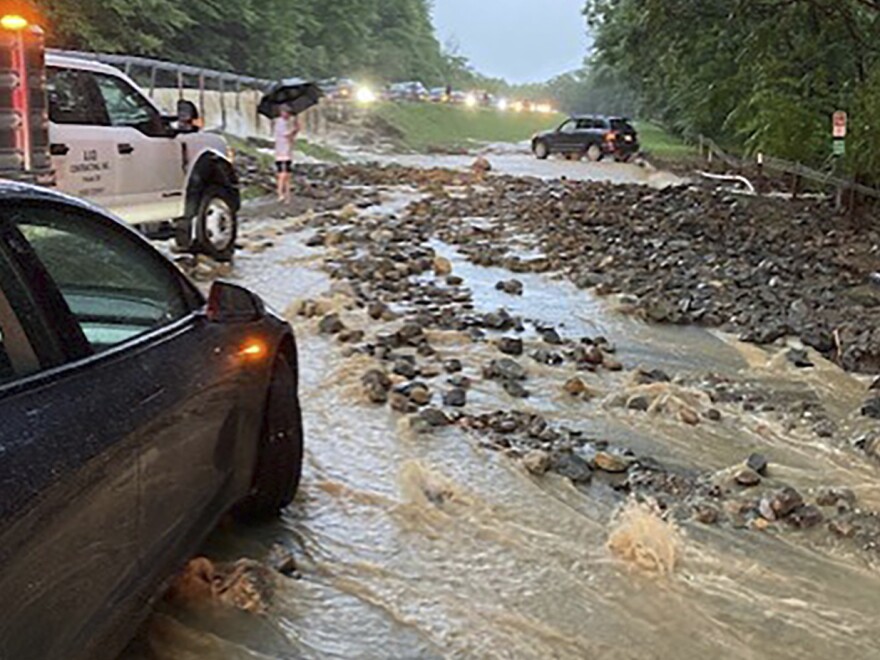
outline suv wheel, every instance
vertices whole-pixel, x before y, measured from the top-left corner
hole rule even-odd
[[[591,144],[586,151],[586,155],[589,161],[593,162],[597,162],[601,160],[603,155],[602,148],[597,144]]]
[[[544,160],[548,158],[550,154],[550,151],[548,146],[544,141],[540,141],[535,144],[534,149],[534,153],[537,158],[541,160]]]
[[[273,517],[291,503],[297,491],[301,477],[303,456],[303,434],[301,414],[292,370],[284,356],[280,355],[276,358],[265,407],[263,427],[259,443],[257,461],[254,473],[251,491],[247,497],[234,507],[235,516],[243,520],[259,520]]]
[[[225,188],[218,186],[209,186],[203,193],[195,220],[195,243],[198,251],[220,261],[227,261],[231,259],[234,252],[237,235],[238,223],[233,196]]]

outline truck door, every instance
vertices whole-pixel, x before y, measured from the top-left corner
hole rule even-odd
[[[146,97],[122,76],[93,72],[94,77],[111,127],[107,129],[115,144],[117,165],[117,206],[114,210],[126,220],[132,223],[169,220],[183,215],[183,190],[186,168],[184,148],[164,122],[159,111]]]
[[[112,136],[107,131],[108,120],[95,82],[87,71],[55,67],[47,67],[47,87],[49,103],[49,135],[52,166],[56,173],[56,186],[63,192],[87,199],[107,208],[115,206],[117,195],[116,146]]]

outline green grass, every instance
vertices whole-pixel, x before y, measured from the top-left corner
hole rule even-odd
[[[271,154],[263,153],[259,149],[273,148],[272,140],[265,139],[257,139],[253,138],[245,140],[235,136],[225,135],[227,142],[234,151],[247,154],[257,159],[262,167],[272,168],[274,164],[274,159]],[[327,162],[340,163],[346,160],[343,156],[329,148],[308,141],[304,139],[298,139],[295,150],[307,156]]]
[[[696,147],[687,144],[682,140],[674,136],[658,125],[650,122],[636,121],[635,126],[639,134],[639,140],[643,150],[652,156],[667,160],[685,160],[696,157],[698,153]]]
[[[556,127],[565,119],[562,115],[506,112],[485,108],[470,109],[464,107],[435,104],[383,103],[373,110],[377,118],[390,127],[399,135],[402,146],[420,152],[473,147],[476,143],[497,142],[518,142],[528,139],[536,132]]]

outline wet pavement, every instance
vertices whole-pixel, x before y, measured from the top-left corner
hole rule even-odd
[[[398,289],[373,274],[344,277],[358,258],[379,258],[387,227],[413,228],[409,205],[425,198],[425,192],[405,185],[383,188],[379,206],[248,222],[231,278],[255,290],[293,322],[299,342],[302,404],[307,437],[305,475],[298,498],[277,523],[257,528],[221,527],[202,551],[216,561],[265,560],[277,542],[293,552],[299,579],[278,576],[265,615],[212,606],[188,607],[160,604],[141,636],[156,658],[706,658],[868,658],[880,656],[880,582],[876,551],[863,536],[832,533],[827,524],[880,509],[879,465],[851,442],[874,428],[857,414],[868,383],[809,351],[813,368],[799,368],[786,358],[787,347],[760,348],[707,329],[650,325],[622,312],[619,298],[598,296],[547,273],[513,273],[504,268],[481,266],[429,227],[401,250],[425,250],[434,268],[404,276],[414,293],[389,302],[388,318],[372,319],[365,302]],[[424,428],[424,406],[409,414],[369,401],[362,378],[371,369],[386,371],[402,386],[409,380],[390,373],[396,363],[361,347],[378,345],[411,317],[461,292],[456,319],[505,311],[524,320],[522,331],[478,327],[479,333],[427,325],[423,341],[393,349],[412,358],[434,398],[430,405],[454,421],[459,413],[439,400],[457,374],[470,378],[466,406],[455,423]],[[784,486],[795,488],[809,506],[822,501],[823,524],[804,526],[756,511]],[[509,357],[498,349],[502,337],[521,339],[528,398],[521,398],[484,371],[488,363]],[[568,357],[560,365],[543,364],[529,355],[547,346],[543,332],[551,325],[566,344],[551,349],[574,354],[585,336],[604,348],[604,362],[591,369]],[[533,441],[517,428],[507,434],[480,425],[481,416],[536,416],[557,433]],[[323,319],[334,313],[349,331],[364,331],[360,343],[321,332]],[[588,456],[587,478],[576,478],[558,465],[559,455]],[[743,478],[744,461],[756,453],[770,462],[754,483]],[[647,473],[676,478],[689,492],[639,484]],[[600,176],[606,165],[548,162],[537,167],[584,167],[584,177]],[[836,426],[831,438],[815,433],[814,416],[821,415]],[[513,155],[492,159],[499,168],[514,172],[524,157]],[[515,278],[522,284],[522,295],[503,293],[495,284]],[[635,177],[629,166],[607,165],[610,179]],[[853,501],[826,495],[827,488],[848,489]],[[579,379],[590,394],[570,392],[572,379]],[[527,240],[509,249],[531,257]],[[445,373],[450,360],[461,361],[462,372]],[[626,460],[622,476],[607,460]],[[718,518],[702,515],[708,505]]]

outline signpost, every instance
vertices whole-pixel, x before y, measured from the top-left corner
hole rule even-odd
[[[847,133],[847,129],[848,117],[846,111],[835,111],[832,116],[833,152],[835,173],[838,172],[840,160],[846,153],[846,144],[845,140]],[[837,193],[836,206],[839,211],[842,206],[843,191],[839,187]]]

